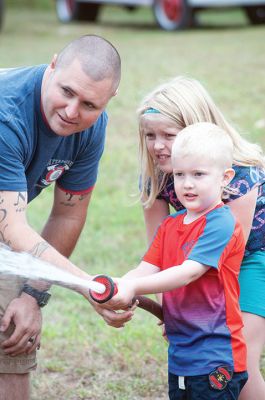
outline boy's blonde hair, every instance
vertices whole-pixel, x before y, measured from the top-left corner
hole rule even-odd
[[[261,148],[258,144],[253,144],[244,139],[226,120],[205,89],[198,81],[187,77],[179,76],[165,84],[158,87],[148,95],[144,99],[138,111],[139,118],[140,152],[141,174],[142,184],[141,197],[144,207],[151,207],[157,196],[163,188],[167,179],[167,175],[160,170],[154,162],[147,149],[144,135],[142,129],[141,120],[146,112],[151,109],[168,117],[176,123],[176,128],[181,130],[190,125],[200,122],[209,122],[214,124],[225,130],[232,140],[233,144],[233,164],[243,166],[259,166],[264,167],[265,163]]]
[[[233,161],[233,143],[231,137],[223,129],[212,123],[203,122],[201,123],[197,123],[189,126],[180,131],[174,141],[171,154],[173,167],[174,169],[174,162],[180,157],[201,157],[199,158],[213,161],[214,165],[218,165],[221,169],[225,170],[232,167]]]

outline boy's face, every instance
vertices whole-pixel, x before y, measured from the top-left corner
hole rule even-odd
[[[210,210],[220,203],[223,189],[231,180],[234,176],[234,172],[231,168],[226,170],[209,158],[194,155],[184,156],[183,157],[180,152],[173,162],[174,185],[177,196],[180,201],[187,210],[189,215],[196,218]]]
[[[157,166],[165,173],[172,173],[171,151],[174,140],[180,130],[177,127],[176,123],[168,117],[161,114],[149,113],[151,114],[144,114],[141,118],[141,129],[146,145],[147,150]]]

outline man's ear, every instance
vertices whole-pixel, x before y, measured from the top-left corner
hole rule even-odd
[[[113,96],[113,97],[117,95],[118,93],[118,88],[117,88],[114,93]]]
[[[50,68],[53,69],[55,69],[56,64],[57,60],[57,54],[54,54],[54,55],[50,64]]]
[[[224,187],[228,185],[231,182],[235,175],[235,173],[234,169],[230,168],[229,168],[224,171],[223,180],[223,185]]]

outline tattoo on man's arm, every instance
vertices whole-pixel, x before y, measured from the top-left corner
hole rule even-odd
[[[32,255],[39,258],[50,246],[49,245],[47,242],[41,241],[43,242],[37,243],[31,250],[27,251]]]
[[[80,195],[79,200],[81,201],[88,197],[89,193],[84,194]]]
[[[18,192],[17,197],[17,199],[15,203],[14,202],[14,206],[16,206],[17,207],[16,212],[21,212],[25,211],[26,207],[26,197],[24,192]]]
[[[5,232],[7,227],[8,227],[8,224],[3,225],[5,226],[1,226],[0,231],[0,242],[10,247],[11,247],[11,240],[9,240],[6,236]],[[2,208],[1,210],[0,208],[0,224],[6,219],[7,215],[7,209]],[[4,198],[1,197],[1,194],[0,197],[0,203],[1,205],[4,201]]]
[[[15,206],[19,205],[20,201],[23,201],[25,204],[26,198],[23,192],[18,192],[17,196],[17,200],[14,204]]]
[[[77,206],[76,199],[78,199],[78,201],[82,201],[86,198],[88,197],[89,193],[84,194],[80,195],[76,195],[67,192],[66,194],[65,192],[66,199],[65,201],[61,201],[60,204],[65,206],[72,207]]]
[[[65,193],[66,197],[66,201],[70,202],[74,196],[72,193]]]
[[[0,242],[1,242],[10,247],[12,247],[11,245],[11,241],[7,239],[5,235],[5,231],[8,225],[7,223],[3,228],[3,229],[0,230]]]
[[[67,192],[66,194],[65,192],[66,200],[60,202],[60,204],[66,206],[70,207],[74,207],[75,205],[75,203],[71,201],[73,199],[74,195],[70,193]]]
[[[2,223],[5,219],[7,215],[7,210],[5,209],[0,209],[0,223]]]

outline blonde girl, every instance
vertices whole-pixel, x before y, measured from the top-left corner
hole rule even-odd
[[[265,383],[259,368],[259,364],[265,341],[265,208],[265,167],[264,156],[260,147],[246,140],[229,124],[202,85],[196,80],[184,77],[178,77],[157,88],[145,98],[139,110],[140,155],[141,163],[141,195],[148,241],[151,241],[159,224],[170,213],[170,206],[177,210],[184,208],[175,194],[171,162],[171,151],[173,142],[179,131],[189,125],[200,122],[211,122],[222,128],[229,133],[234,145],[233,164],[235,176],[231,183],[224,200],[229,206],[242,225],[246,241],[246,250],[239,278],[241,294],[240,302],[244,323],[244,333],[248,348],[248,365],[249,379],[240,396],[240,400],[265,400]]]

